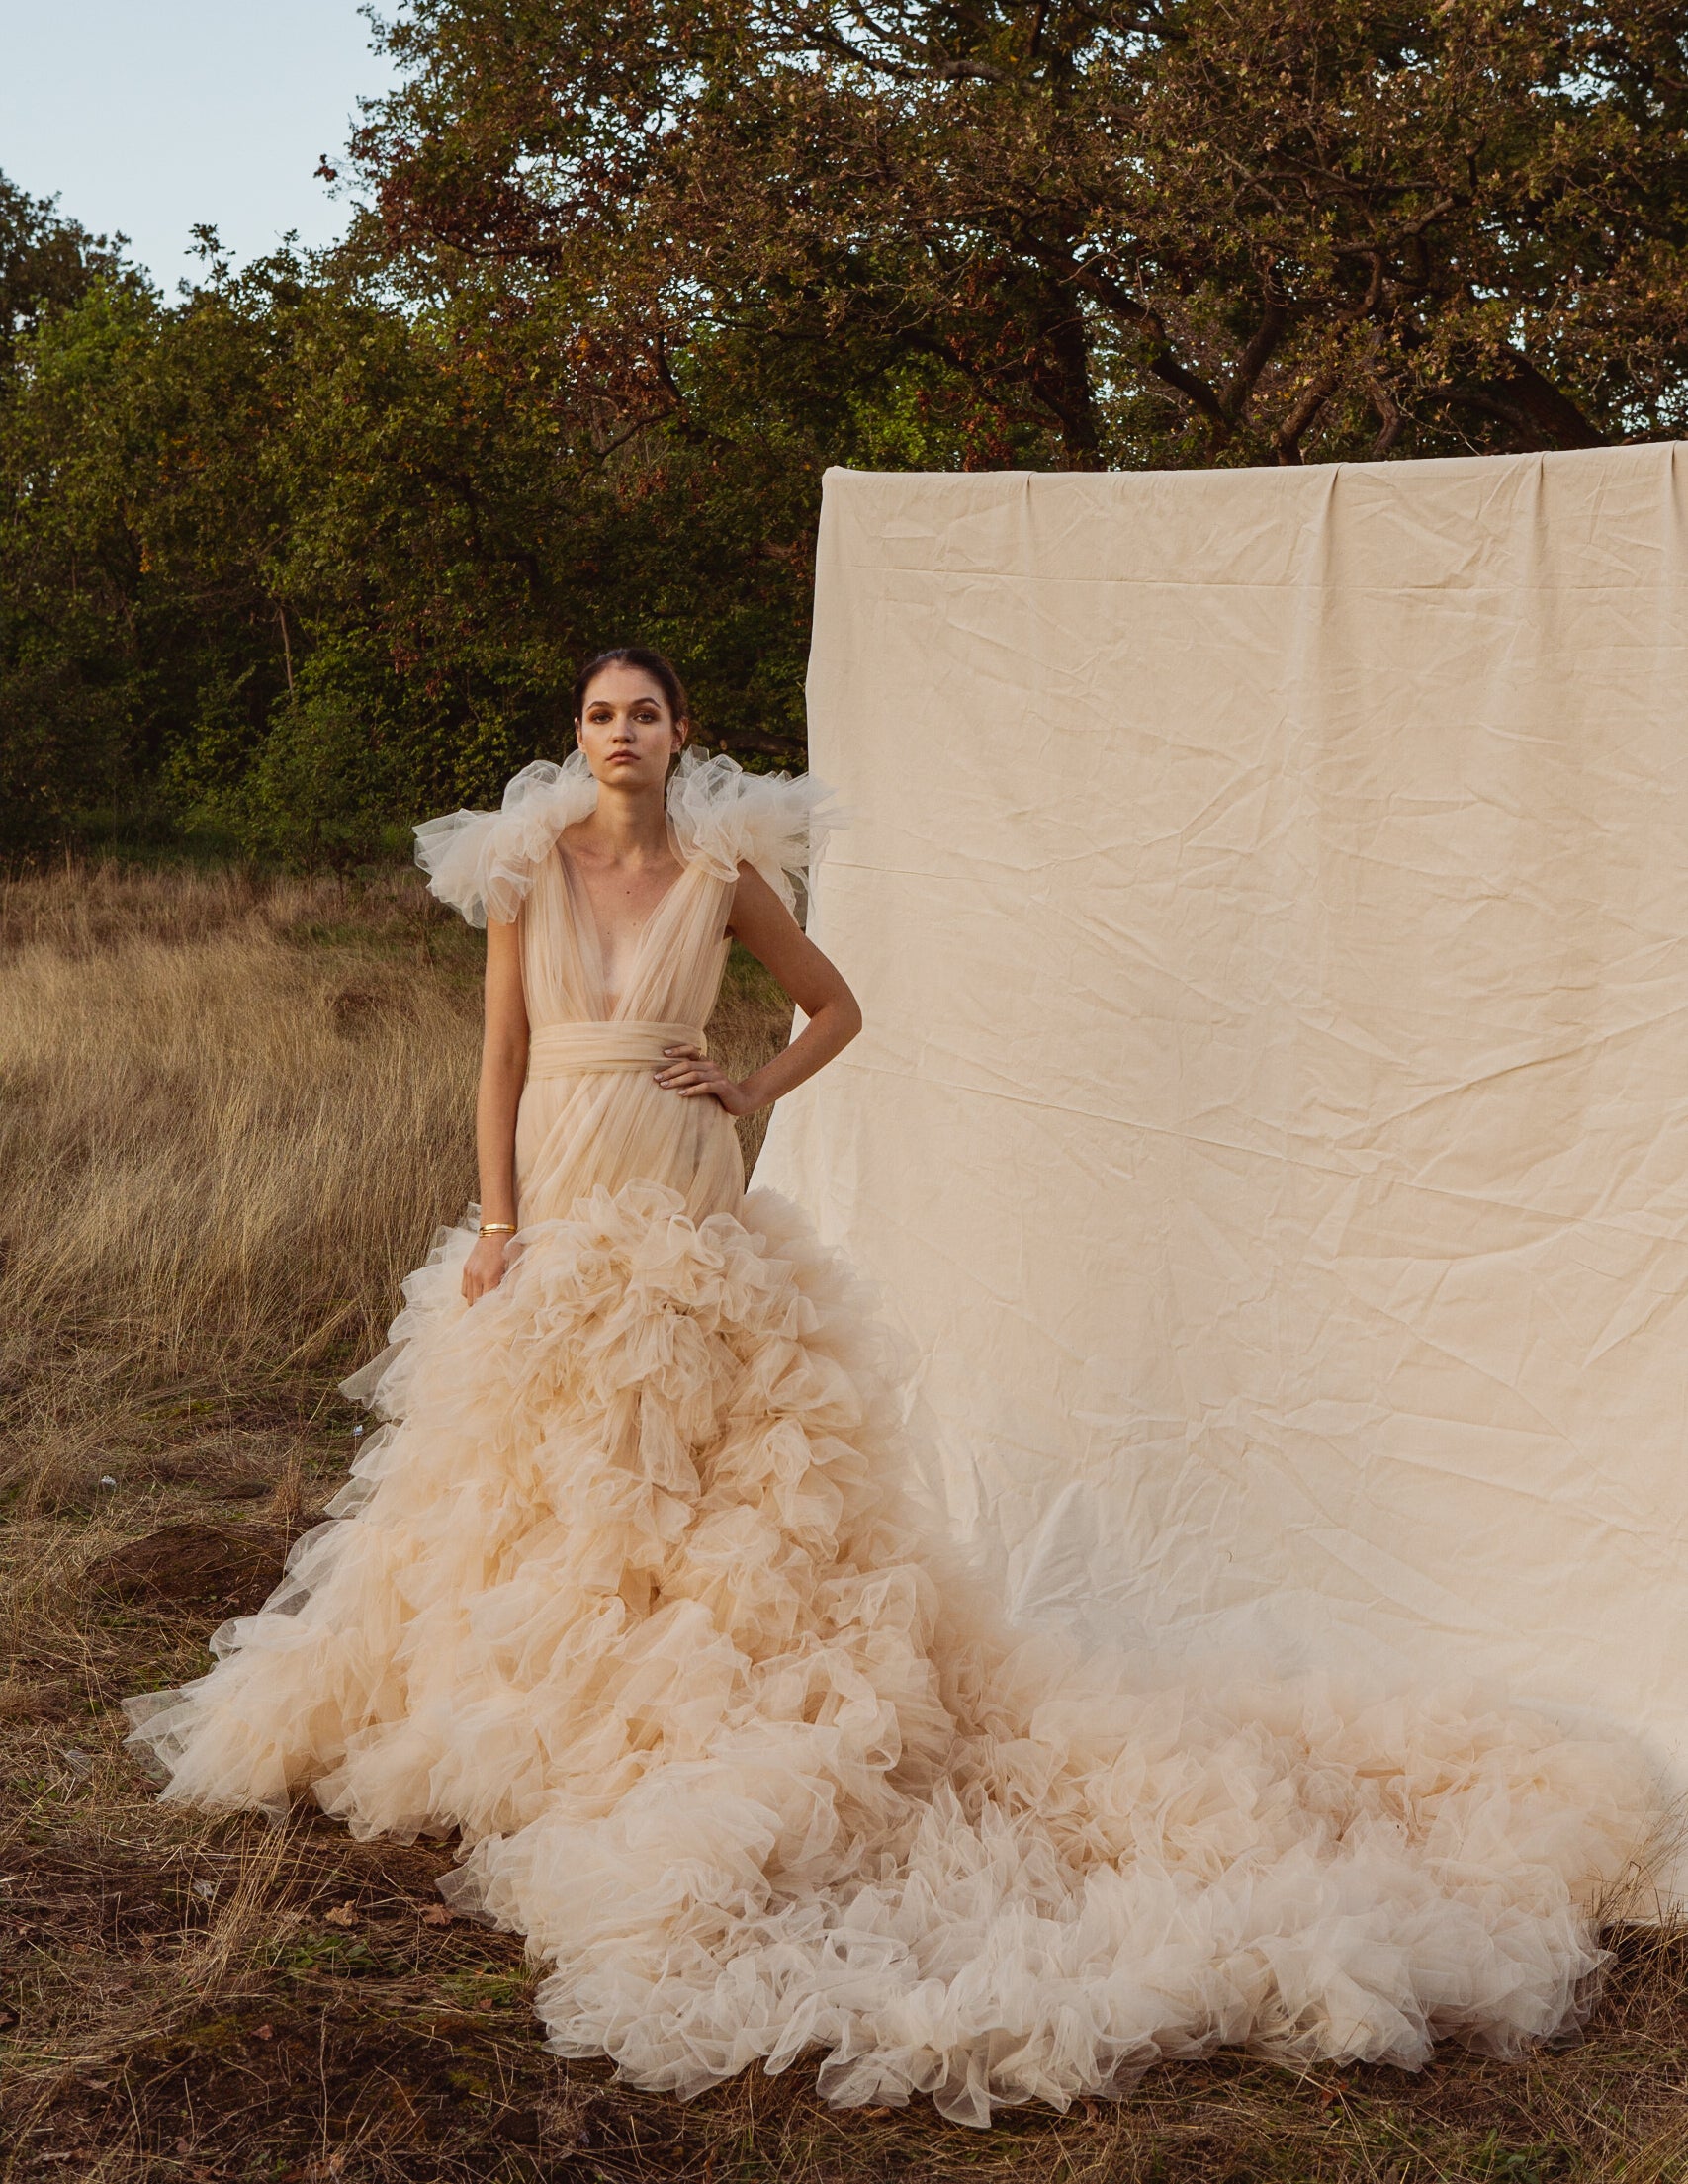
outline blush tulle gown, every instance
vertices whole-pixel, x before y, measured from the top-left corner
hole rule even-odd
[[[687,758],[668,796],[680,876],[647,924],[627,991],[607,1009],[593,923],[556,839],[596,796],[579,758],[519,774],[496,815],[460,814],[417,830],[435,892],[473,917],[518,918],[532,1051],[516,1138],[520,1238],[503,1284],[471,1310],[459,1292],[472,1227],[449,1229],[406,1284],[391,1348],[346,1385],[386,1420],[264,1611],[223,1625],[203,1680],[132,1702],[135,1742],[165,1768],[171,1799],[279,1815],[307,1791],[360,1835],[457,1834],[464,1856],[444,1886],[455,1906],[524,1934],[547,1971],[537,2002],[557,2052],[609,2054],[638,2083],[688,2095],[757,2060],[775,2069],[816,2049],[823,2093],[840,2105],[932,2096],[948,2117],[982,2124],[995,2104],[1119,2093],[1150,2063],[1240,2043],[1272,2055],[1421,2061],[1442,2035],[1505,2054],[1568,2022],[1600,1958],[1594,1923],[1648,1837],[1651,1788],[1623,1744],[1500,1703],[1344,1694],[1329,1681],[1177,1675],[1005,1628],[904,1502],[896,1374],[850,1275],[787,1202],[746,1188],[732,1122],[713,1099],[678,1099],[652,1079],[662,1047],[704,1026],[726,962],[725,924],[741,859],[783,891],[809,861],[814,786]]]

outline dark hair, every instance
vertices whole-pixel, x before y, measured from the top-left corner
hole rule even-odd
[[[663,655],[653,650],[636,646],[611,648],[595,655],[581,668],[573,685],[571,719],[577,723],[580,720],[586,696],[592,682],[601,671],[610,666],[622,665],[648,674],[658,683],[668,706],[672,721],[676,726],[689,718],[689,707],[683,687],[674,668]]]

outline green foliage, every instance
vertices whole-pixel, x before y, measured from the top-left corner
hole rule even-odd
[[[421,814],[491,797],[515,766],[566,747],[563,695],[582,655],[629,640],[670,651],[694,693],[701,739],[756,764],[800,761],[812,538],[822,470],[1279,463],[1578,446],[1681,431],[1688,390],[1688,29],[1663,0],[1137,0],[1070,9],[1036,0],[908,0],[864,14],[818,0],[409,0],[388,33],[400,86],[368,112],[354,148],[376,207],[327,257],[281,256],[231,277],[208,231],[202,285],[167,306],[107,246],[0,181],[0,855],[14,856],[89,827],[218,830],[263,859],[356,864]]]
[[[250,852],[280,863],[342,868],[373,861],[381,853],[385,817],[401,799],[380,732],[358,714],[330,682],[323,692],[278,709],[258,750],[241,776],[221,796],[206,796],[199,807],[208,819],[222,822]]]
[[[18,341],[51,312],[80,299],[96,279],[125,278],[120,256],[122,237],[115,246],[108,238],[91,236],[77,223],[57,217],[54,201],[34,198],[0,175],[0,368],[10,364]]]
[[[133,464],[121,390],[151,337],[156,306],[140,291],[101,283],[21,346],[23,366],[12,374],[0,413],[0,843],[9,848],[52,834],[77,803],[99,801],[116,791],[131,761],[136,614],[142,582],[141,556],[127,517],[124,488]]]
[[[612,387],[624,411],[710,429],[684,359],[730,328],[771,413],[821,421],[793,381],[846,369],[875,391],[922,367],[926,412],[972,462],[1093,467],[1305,460],[1571,446],[1681,428],[1688,341],[1688,26],[1669,0],[929,0],[841,9],[830,0],[659,0],[605,11],[596,0],[414,0],[390,35],[403,79],[369,115],[356,146],[380,205],[380,236],[420,293],[474,293],[523,311],[563,294],[589,328],[594,384]]]
[[[750,758],[790,758],[801,749],[800,668],[809,511],[806,476],[761,445],[748,480],[708,447],[603,451],[558,414],[540,365],[445,309],[400,310],[362,282],[282,257],[233,280],[219,276],[173,308],[138,288],[102,281],[28,336],[0,390],[0,770],[13,851],[52,840],[94,805],[223,829],[250,854],[304,864],[359,862],[395,825],[459,802],[487,800],[520,763],[567,747],[563,697],[580,655],[631,635],[673,649],[693,687],[703,736]]]

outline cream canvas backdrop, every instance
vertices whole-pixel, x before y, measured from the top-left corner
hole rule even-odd
[[[1016,1612],[1176,1651],[1252,1644],[1285,1659],[1492,1673],[1522,1693],[1619,1717],[1688,1757],[1688,457],[1666,446],[1509,459],[1170,476],[828,476],[809,689],[813,763],[854,815],[819,869],[813,928],[863,997],[868,1028],[839,1064],[779,1108],[757,1178],[798,1197],[873,1278],[916,1354],[916,1416],[947,1524],[1000,1555]]]

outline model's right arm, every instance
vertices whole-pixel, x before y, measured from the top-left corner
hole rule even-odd
[[[514,1152],[517,1109],[525,1078],[528,1048],[528,1025],[522,984],[517,924],[488,920],[483,1053],[477,1106],[477,1126],[482,1221],[513,1224],[516,1219]],[[479,1239],[465,1264],[463,1293],[472,1306],[502,1279],[508,1236],[496,1235]]]

